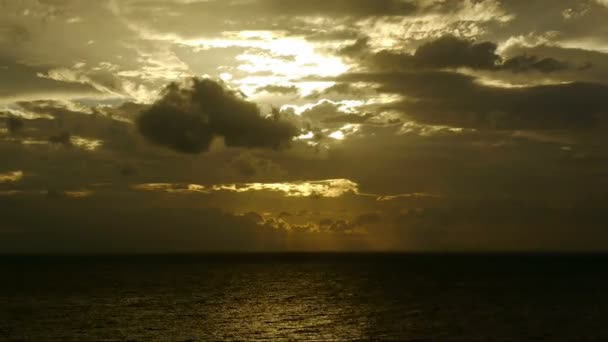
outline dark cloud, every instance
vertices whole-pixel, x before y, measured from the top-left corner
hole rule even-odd
[[[8,130],[11,134],[13,134],[17,133],[24,128],[25,125],[23,120],[17,117],[13,116],[9,116],[6,120],[6,126]]]
[[[559,61],[553,58],[540,58],[533,56],[521,55],[509,59],[504,62],[501,67],[503,69],[515,72],[522,72],[537,71],[545,73],[549,73],[567,69],[569,68],[569,64],[564,62]]]
[[[382,221],[382,217],[379,213],[373,212],[368,213],[362,214],[356,217],[354,221],[356,225],[365,225],[378,223]]]
[[[523,200],[503,199],[486,199],[467,202],[448,207],[431,207],[412,210],[395,218],[395,228],[401,227],[404,237],[423,249],[464,250],[480,249],[495,250],[603,250],[608,240],[602,228],[606,217],[606,199],[597,198],[592,202],[575,202],[567,209]]]
[[[578,48],[568,48],[552,45],[543,44],[532,47],[520,44],[514,44],[505,49],[504,54],[510,57],[505,64],[511,63],[514,64],[512,69],[517,70],[520,68],[529,69],[529,64],[534,64],[541,69],[560,71],[558,75],[550,75],[553,76],[559,76],[558,80],[565,82],[584,81],[600,83],[604,83],[608,82],[608,54],[602,52]],[[566,66],[564,64],[569,65],[567,69],[556,70],[557,68]],[[543,56],[535,58],[529,56]]]
[[[396,52],[391,50],[385,50],[375,53],[370,53],[367,39],[361,39],[351,45],[344,48],[339,52],[348,56],[361,59],[371,67],[380,70],[414,70],[418,68],[437,69],[452,69],[464,67],[481,70],[523,72],[537,71],[544,73],[549,73],[564,70],[570,68],[570,64],[551,58],[540,58],[536,56],[521,55],[506,59],[497,53],[497,45],[492,42],[476,42],[470,39],[464,39],[447,35],[419,46],[413,54]]]
[[[500,56],[496,54],[497,45],[490,42],[485,42],[477,43],[472,41],[460,39],[452,36],[445,36],[421,46],[417,49],[413,57],[417,63],[426,66],[435,68],[466,67],[486,69],[494,67],[500,60]]]
[[[168,147],[180,152],[189,153],[200,153],[208,150],[214,137],[223,137],[226,145],[230,147],[259,148],[267,148],[276,149],[288,143],[297,134],[297,130],[292,126],[275,118],[263,118],[256,104],[243,100],[234,92],[226,89],[218,83],[207,79],[194,79],[189,80],[188,84],[171,83],[164,90],[161,98],[148,109],[142,112],[137,121],[137,125],[142,135],[155,144]]]
[[[304,227],[291,226],[288,232],[279,222],[268,220],[259,212],[247,212],[242,215],[222,209],[189,205],[185,202],[178,204],[156,196],[157,205],[150,197],[133,194],[106,198],[93,197],[81,199],[70,198],[55,190],[50,190],[47,198],[8,197],[0,196],[0,214],[4,221],[0,229],[0,248],[3,252],[120,253],[146,253],[225,251],[349,250],[362,242],[339,231],[328,231],[337,239],[329,244],[325,233],[310,231]],[[8,236],[4,233],[8,228],[19,233]],[[88,229],[81,229],[85,223]],[[37,215],[30,215],[33,210]]]
[[[608,112],[608,105],[604,97],[608,90],[608,86],[600,84],[577,82],[573,83],[513,88],[492,87],[479,84],[474,77],[448,72],[420,72],[418,73],[389,73],[344,75],[340,80],[365,81],[379,83],[379,91],[401,94],[410,98],[390,107],[402,109],[409,116],[422,123],[460,127],[495,129],[570,129],[591,128],[604,121]]]
[[[338,51],[338,54],[345,56],[352,57],[359,57],[369,52],[369,48],[370,38],[368,37],[361,37],[356,40],[353,44],[345,46]]]
[[[127,165],[119,168],[119,173],[123,176],[128,177],[136,175],[138,173],[136,169],[128,165]]]
[[[254,178],[263,179],[277,179],[285,176],[285,171],[277,164],[271,160],[256,156],[249,152],[245,152],[240,154],[229,162],[229,168],[232,172],[236,173],[239,178],[245,177],[245,179],[250,179]]]
[[[48,139],[50,143],[63,145],[67,147],[68,147],[72,146],[71,139],[71,134],[68,132],[63,132],[59,134],[52,136]]]

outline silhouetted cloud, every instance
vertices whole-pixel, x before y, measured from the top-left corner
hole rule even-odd
[[[286,171],[281,168],[281,166],[271,160],[256,156],[249,152],[245,152],[240,154],[235,158],[230,161],[228,169],[239,176],[245,177],[249,179],[255,177],[260,177],[269,179],[276,178],[280,178],[285,175]]]
[[[294,86],[287,86],[271,85],[267,85],[256,89],[258,90],[255,91],[259,93],[262,92],[274,93],[283,94],[297,94],[298,92],[298,88]]]
[[[25,127],[23,120],[17,117],[11,116],[6,119],[6,124],[8,131],[12,134],[13,134],[18,132]]]
[[[365,54],[369,52],[370,46],[369,48],[370,37],[361,37],[356,40],[353,44],[345,46],[337,52],[341,55],[351,57],[360,57]]]
[[[425,66],[438,68],[453,67],[466,67],[487,69],[494,68],[501,58],[496,52],[497,47],[496,44],[489,42],[476,43],[472,41],[460,39],[452,36],[445,36],[421,46],[417,49],[414,55],[414,59],[417,64],[421,64]]]
[[[51,143],[64,145],[64,146],[68,147],[72,146],[71,138],[71,134],[68,132],[63,132],[59,134],[49,137],[49,142]]]
[[[564,62],[559,61],[554,58],[539,58],[535,56],[521,55],[509,59],[504,62],[501,67],[502,69],[517,72],[540,71],[538,72],[549,73],[567,69],[569,68],[569,64]]]
[[[356,225],[363,225],[374,224],[382,221],[382,216],[379,214],[375,212],[372,212],[368,213],[362,214],[356,217],[354,221]]]
[[[451,35],[447,35],[420,45],[413,54],[398,52],[391,50],[383,50],[376,53],[370,52],[369,39],[359,39],[352,45],[343,48],[340,52],[348,56],[361,59],[374,69],[383,70],[414,70],[418,68],[437,69],[452,69],[465,67],[480,70],[523,72],[537,71],[544,73],[549,73],[567,69],[571,66],[567,63],[551,58],[540,58],[536,56],[521,55],[506,59],[497,53],[497,44],[489,41],[479,42],[469,39],[458,38]]]
[[[448,72],[394,73],[357,74],[345,75],[340,80],[364,81],[378,83],[380,91],[405,95],[417,101],[404,101],[386,106],[395,109],[401,109],[417,121],[429,124],[444,125],[455,127],[502,129],[567,129],[590,128],[602,121],[608,113],[608,105],[605,100],[605,95],[608,91],[608,85],[581,82],[516,88],[490,87],[479,84],[474,77]]]
[[[151,142],[185,153],[200,153],[208,150],[214,137],[223,137],[226,145],[232,147],[257,148],[267,148],[276,149],[288,143],[297,132],[296,128],[275,118],[263,118],[256,104],[247,101],[239,97],[234,91],[228,90],[218,83],[208,79],[202,79],[192,78],[187,84],[171,83],[164,90],[160,99],[138,117],[137,124],[140,131]]]

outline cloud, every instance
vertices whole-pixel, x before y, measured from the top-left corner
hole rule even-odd
[[[477,249],[498,250],[580,250],[603,250],[608,240],[601,227],[606,217],[605,210],[600,209],[606,205],[605,199],[596,198],[596,203],[576,202],[567,210],[523,200],[487,199],[476,201],[468,201],[446,207],[442,206],[436,207],[421,208],[403,213],[394,218],[395,228],[403,230],[410,241],[424,250],[434,249],[469,250]],[[573,233],[572,227],[577,227],[577,233]]]
[[[299,117],[306,123],[306,127],[314,131],[324,128],[335,128],[335,124],[346,123],[361,123],[375,116],[370,113],[358,113],[357,108],[363,104],[361,101],[334,101],[325,99],[314,104],[310,104],[299,108],[291,106],[285,106],[282,112],[284,115],[293,111],[299,112]]]
[[[224,192],[244,193],[254,191],[266,191],[282,193],[287,197],[322,197],[333,198],[340,197],[349,193],[358,193],[358,185],[347,179],[334,179],[330,180],[289,182],[275,183],[252,183],[222,184],[212,185],[207,187],[196,184],[181,184],[163,183],[141,184],[135,185],[133,189],[144,191],[156,191],[172,193],[201,193]]]
[[[604,226],[607,217],[605,198],[576,204],[570,209],[557,209],[524,201],[486,200],[455,204],[445,203],[402,208],[396,211],[379,209],[369,212],[363,208],[352,213],[332,212],[334,200],[327,199],[323,203],[324,211],[315,213],[310,211],[295,215],[284,215],[279,211],[217,209],[193,200],[173,201],[176,197],[136,193],[116,195],[105,199],[82,190],[67,192],[50,191],[55,197],[51,200],[42,196],[0,196],[0,214],[3,224],[0,228],[0,248],[5,252],[111,253],[233,251],[310,250],[388,250],[421,251],[460,250],[464,251],[564,249],[586,251],[605,249],[608,241]],[[7,228],[20,233],[6,237]],[[81,229],[84,221],[88,229]]]
[[[535,56],[521,55],[522,56],[517,56],[507,60],[502,64],[501,69],[516,72],[521,72],[538,71],[544,73],[550,73],[567,69],[569,68],[569,64],[555,59],[556,58],[539,58]]]
[[[360,124],[365,122],[375,117],[372,113],[367,113],[362,115],[354,114],[347,114],[339,115],[328,118],[322,120],[323,123],[331,123]]]
[[[515,37],[529,35],[549,35],[547,43],[554,46],[583,47],[589,50],[604,50],[608,43],[608,23],[605,19],[608,12],[608,8],[600,4],[605,0],[596,1],[592,0],[586,1],[552,1],[548,0],[532,2],[510,0],[512,1],[503,1],[503,7],[514,15],[515,19],[508,25],[497,27],[491,33],[492,38],[498,40],[505,40]]]
[[[373,212],[360,214],[352,219],[332,219],[326,218],[319,221],[317,225],[320,232],[337,232],[349,234],[358,233],[367,233],[372,231],[370,228],[382,222],[383,218],[379,213]],[[383,232],[375,232],[381,234]]]
[[[608,90],[608,85],[581,82],[516,88],[492,87],[479,84],[474,77],[450,72],[433,72],[357,74],[344,75],[339,80],[366,81],[379,84],[380,91],[404,95],[410,98],[387,106],[389,108],[401,110],[416,121],[428,124],[467,128],[516,130],[517,129],[563,129],[572,130],[593,127],[604,120],[608,110],[605,95]]]
[[[71,147],[72,145],[71,138],[71,134],[68,132],[63,132],[59,134],[49,137],[49,141],[50,143],[63,145],[67,147]]]
[[[465,39],[447,35],[423,44],[417,48],[413,54],[384,50],[374,53],[370,52],[366,40],[360,40],[352,45],[342,49],[341,53],[353,57],[362,59],[370,67],[377,70],[398,70],[411,71],[421,68],[437,70],[444,69],[470,68],[478,70],[522,72],[537,71],[543,73],[549,73],[568,69],[570,65],[565,62],[559,61],[553,58],[541,58],[529,55],[519,55],[505,60],[497,51],[498,47],[496,43],[486,41],[478,43],[471,39]]]
[[[13,172],[1,173],[0,174],[0,183],[5,183],[10,182],[8,183],[16,182],[20,181],[23,177],[24,174],[23,171],[11,171]]]
[[[73,102],[66,101],[46,100],[37,100],[35,101],[20,101],[15,103],[20,107],[27,112],[32,114],[36,114],[40,116],[50,115],[52,117],[60,119],[70,116],[74,116],[90,114],[92,113],[91,109]]]
[[[305,99],[310,100],[317,100],[322,97],[325,99],[335,98],[340,99],[344,99],[351,98],[355,97],[362,98],[366,97],[366,91],[351,84],[345,83],[338,83],[334,85],[320,91],[314,91],[305,97]]]
[[[599,232],[606,205],[597,205],[566,220],[573,199],[604,195],[608,180],[607,126],[608,44],[607,9],[594,0],[577,1],[469,0],[296,0],[126,0],[91,2],[76,0],[0,1],[0,154],[3,158],[0,180],[0,210],[8,225],[33,234],[24,236],[21,245],[39,253],[46,247],[56,250],[179,250],[257,248],[258,239],[293,250],[303,246],[317,250],[333,238],[342,243],[351,227],[368,231],[368,237],[382,242],[375,248],[438,248],[462,243],[471,248],[541,244],[556,235],[552,229],[560,220],[597,241],[606,233],[595,234],[589,217],[596,217]],[[539,207],[537,216],[524,206],[497,203],[486,206],[465,205],[473,197],[489,203],[495,198],[529,199]],[[202,79],[163,86],[194,74],[220,77],[233,88]],[[23,179],[7,182],[15,170],[23,170]],[[0,239],[4,251],[15,247],[11,240]],[[317,240],[295,232],[321,233]],[[81,230],[82,222],[92,222],[91,229]],[[272,150],[291,143],[289,151]],[[271,105],[281,109],[266,115]],[[521,241],[509,237],[515,230]],[[222,143],[233,148],[214,149]]]
[[[513,62],[518,62],[522,61],[517,56],[543,56],[535,60],[528,57],[529,61],[524,61],[524,67],[531,62],[537,64],[542,68],[547,67],[555,69],[553,66],[556,60],[560,64],[567,63],[569,67],[551,75],[542,75],[545,76],[552,76],[556,78],[556,82],[564,82],[585,81],[599,83],[608,83],[608,54],[596,51],[592,51],[576,48],[566,48],[555,45],[540,44],[540,45],[529,46],[525,43],[521,42],[513,42],[506,45],[502,52],[504,55],[511,56],[509,60]],[[518,75],[524,77],[524,83],[528,83],[535,80],[525,75]],[[500,75],[503,77],[509,75]]]
[[[6,120],[6,124],[8,131],[12,134],[13,134],[17,133],[23,129],[25,125],[22,119],[18,117],[13,116],[9,116]]]
[[[44,66],[32,66],[4,59],[0,56],[0,99],[5,98],[11,99],[22,98],[36,98],[52,96],[57,97],[67,97],[90,96],[99,95],[98,91],[89,85],[72,83],[61,80],[53,80],[37,76],[47,70]]]
[[[362,214],[356,217],[354,221],[356,225],[366,225],[378,223],[382,221],[382,216],[379,214],[375,212],[372,212],[368,213]]]
[[[352,86],[351,84],[345,83],[338,83],[324,90],[323,90],[322,94],[326,95],[334,93],[338,94],[342,94],[359,95],[363,92],[362,89],[357,88]]]
[[[330,219],[323,219],[318,223],[319,231],[324,232],[338,232],[348,234],[352,234],[358,225],[354,224],[354,223],[347,220],[341,219],[334,220]]]
[[[315,0],[291,2],[287,2],[280,0],[227,1],[212,0],[199,2],[174,2],[159,3],[154,4],[157,10],[171,6],[175,11],[187,14],[193,13],[200,14],[213,13],[215,17],[221,17],[231,15],[243,20],[252,14],[258,17],[283,16],[321,16],[344,17],[395,16],[413,14],[419,7],[415,2],[399,0],[377,0],[373,1],[365,0]],[[133,4],[125,7],[130,11],[141,11],[150,14],[151,4],[143,4],[139,6]]]
[[[289,95],[290,94],[297,94],[299,89],[295,86],[289,86],[271,85],[267,85],[256,89],[256,92],[259,93],[263,92],[274,93]]]
[[[345,115],[346,113],[342,111],[343,104],[327,100],[322,100],[317,104],[303,111],[300,115],[304,118],[316,121],[322,121],[326,119],[332,118]]]
[[[370,37],[362,37],[357,39],[354,43],[341,48],[338,52],[339,56],[340,55],[351,57],[359,57],[369,52],[370,46],[369,47],[370,41]]]
[[[245,251],[335,251],[361,250],[365,243],[363,235],[354,236],[346,232],[313,230],[309,225],[287,224],[282,220],[269,218],[266,213],[255,211],[245,211],[235,212],[211,207],[182,205],[174,206],[157,196],[152,197],[133,194],[115,203],[108,203],[97,197],[75,192],[70,195],[61,193],[51,200],[42,196],[34,198],[16,196],[12,197],[0,196],[0,214],[3,224],[0,228],[0,250],[6,253],[84,253],[160,253],[220,251],[224,252]],[[160,201],[164,205],[157,206],[154,201]],[[87,229],[83,231],[82,226],[86,221]],[[6,234],[10,230],[19,234]],[[31,215],[32,210],[38,214]]]
[[[456,67],[487,68],[492,68],[500,61],[500,57],[495,52],[497,47],[494,43],[486,42],[476,43],[472,41],[460,39],[452,36],[445,36],[421,46],[415,51],[414,58],[416,62],[425,66],[437,68]]]
[[[415,3],[398,0],[377,0],[373,1],[363,0],[334,0],[330,1],[322,0],[311,0],[303,2],[287,2],[280,0],[259,0],[256,5],[266,7],[269,11],[286,15],[314,15],[351,16],[382,16],[386,15],[391,16],[412,14],[417,8]]]
[[[160,192],[178,194],[194,194],[233,193],[264,192],[276,193],[287,197],[300,198],[304,197],[321,198],[339,198],[348,195],[354,195],[361,198],[374,200],[380,202],[390,201],[400,199],[440,198],[440,196],[427,193],[409,193],[392,195],[361,192],[359,189],[359,184],[349,179],[329,179],[327,180],[303,181],[277,182],[267,183],[260,182],[252,183],[232,183],[208,185],[177,183],[145,183],[132,185],[132,189],[139,191],[152,192]]]
[[[89,86],[105,96],[120,98],[131,98],[140,101],[149,101],[153,96],[153,91],[147,89],[151,82],[144,71],[124,71],[120,70],[119,66],[108,63],[101,63],[97,66],[89,66],[82,63],[70,68],[62,67],[50,69],[47,73],[38,73],[37,76],[41,78],[72,84],[80,84],[84,86]],[[162,74],[158,71],[157,77],[161,78]],[[123,76],[125,74],[130,76],[128,78]]]
[[[248,151],[240,154],[235,158],[231,160],[228,166],[228,170],[234,173],[238,176],[245,177],[250,179],[255,177],[262,178],[280,178],[286,176],[286,171],[278,164],[268,159],[258,157]]]
[[[595,2],[601,5],[608,7],[608,0],[595,0]]]
[[[230,147],[257,148],[265,148],[276,149],[287,144],[297,133],[296,128],[275,118],[263,118],[256,104],[247,101],[241,98],[233,91],[225,89],[221,84],[208,79],[201,79],[193,78],[184,84],[174,83],[169,84],[164,90],[161,98],[148,109],[142,112],[137,119],[137,125],[143,136],[153,143],[173,149],[179,152],[195,154],[208,151],[212,141],[216,137],[222,137],[226,145]]]

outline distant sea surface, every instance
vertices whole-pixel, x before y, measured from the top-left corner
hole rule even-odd
[[[159,256],[0,256],[0,340],[53,341],[100,341],[109,340],[194,341],[224,340],[255,341],[307,340],[316,341],[387,340],[412,341],[608,341],[608,256],[522,255],[417,255],[395,254],[226,254],[222,255]]]

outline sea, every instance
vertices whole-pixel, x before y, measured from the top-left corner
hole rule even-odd
[[[72,256],[0,256],[0,340],[9,341],[608,341],[608,255],[513,254],[377,254],[353,253],[227,254],[200,255]]]

